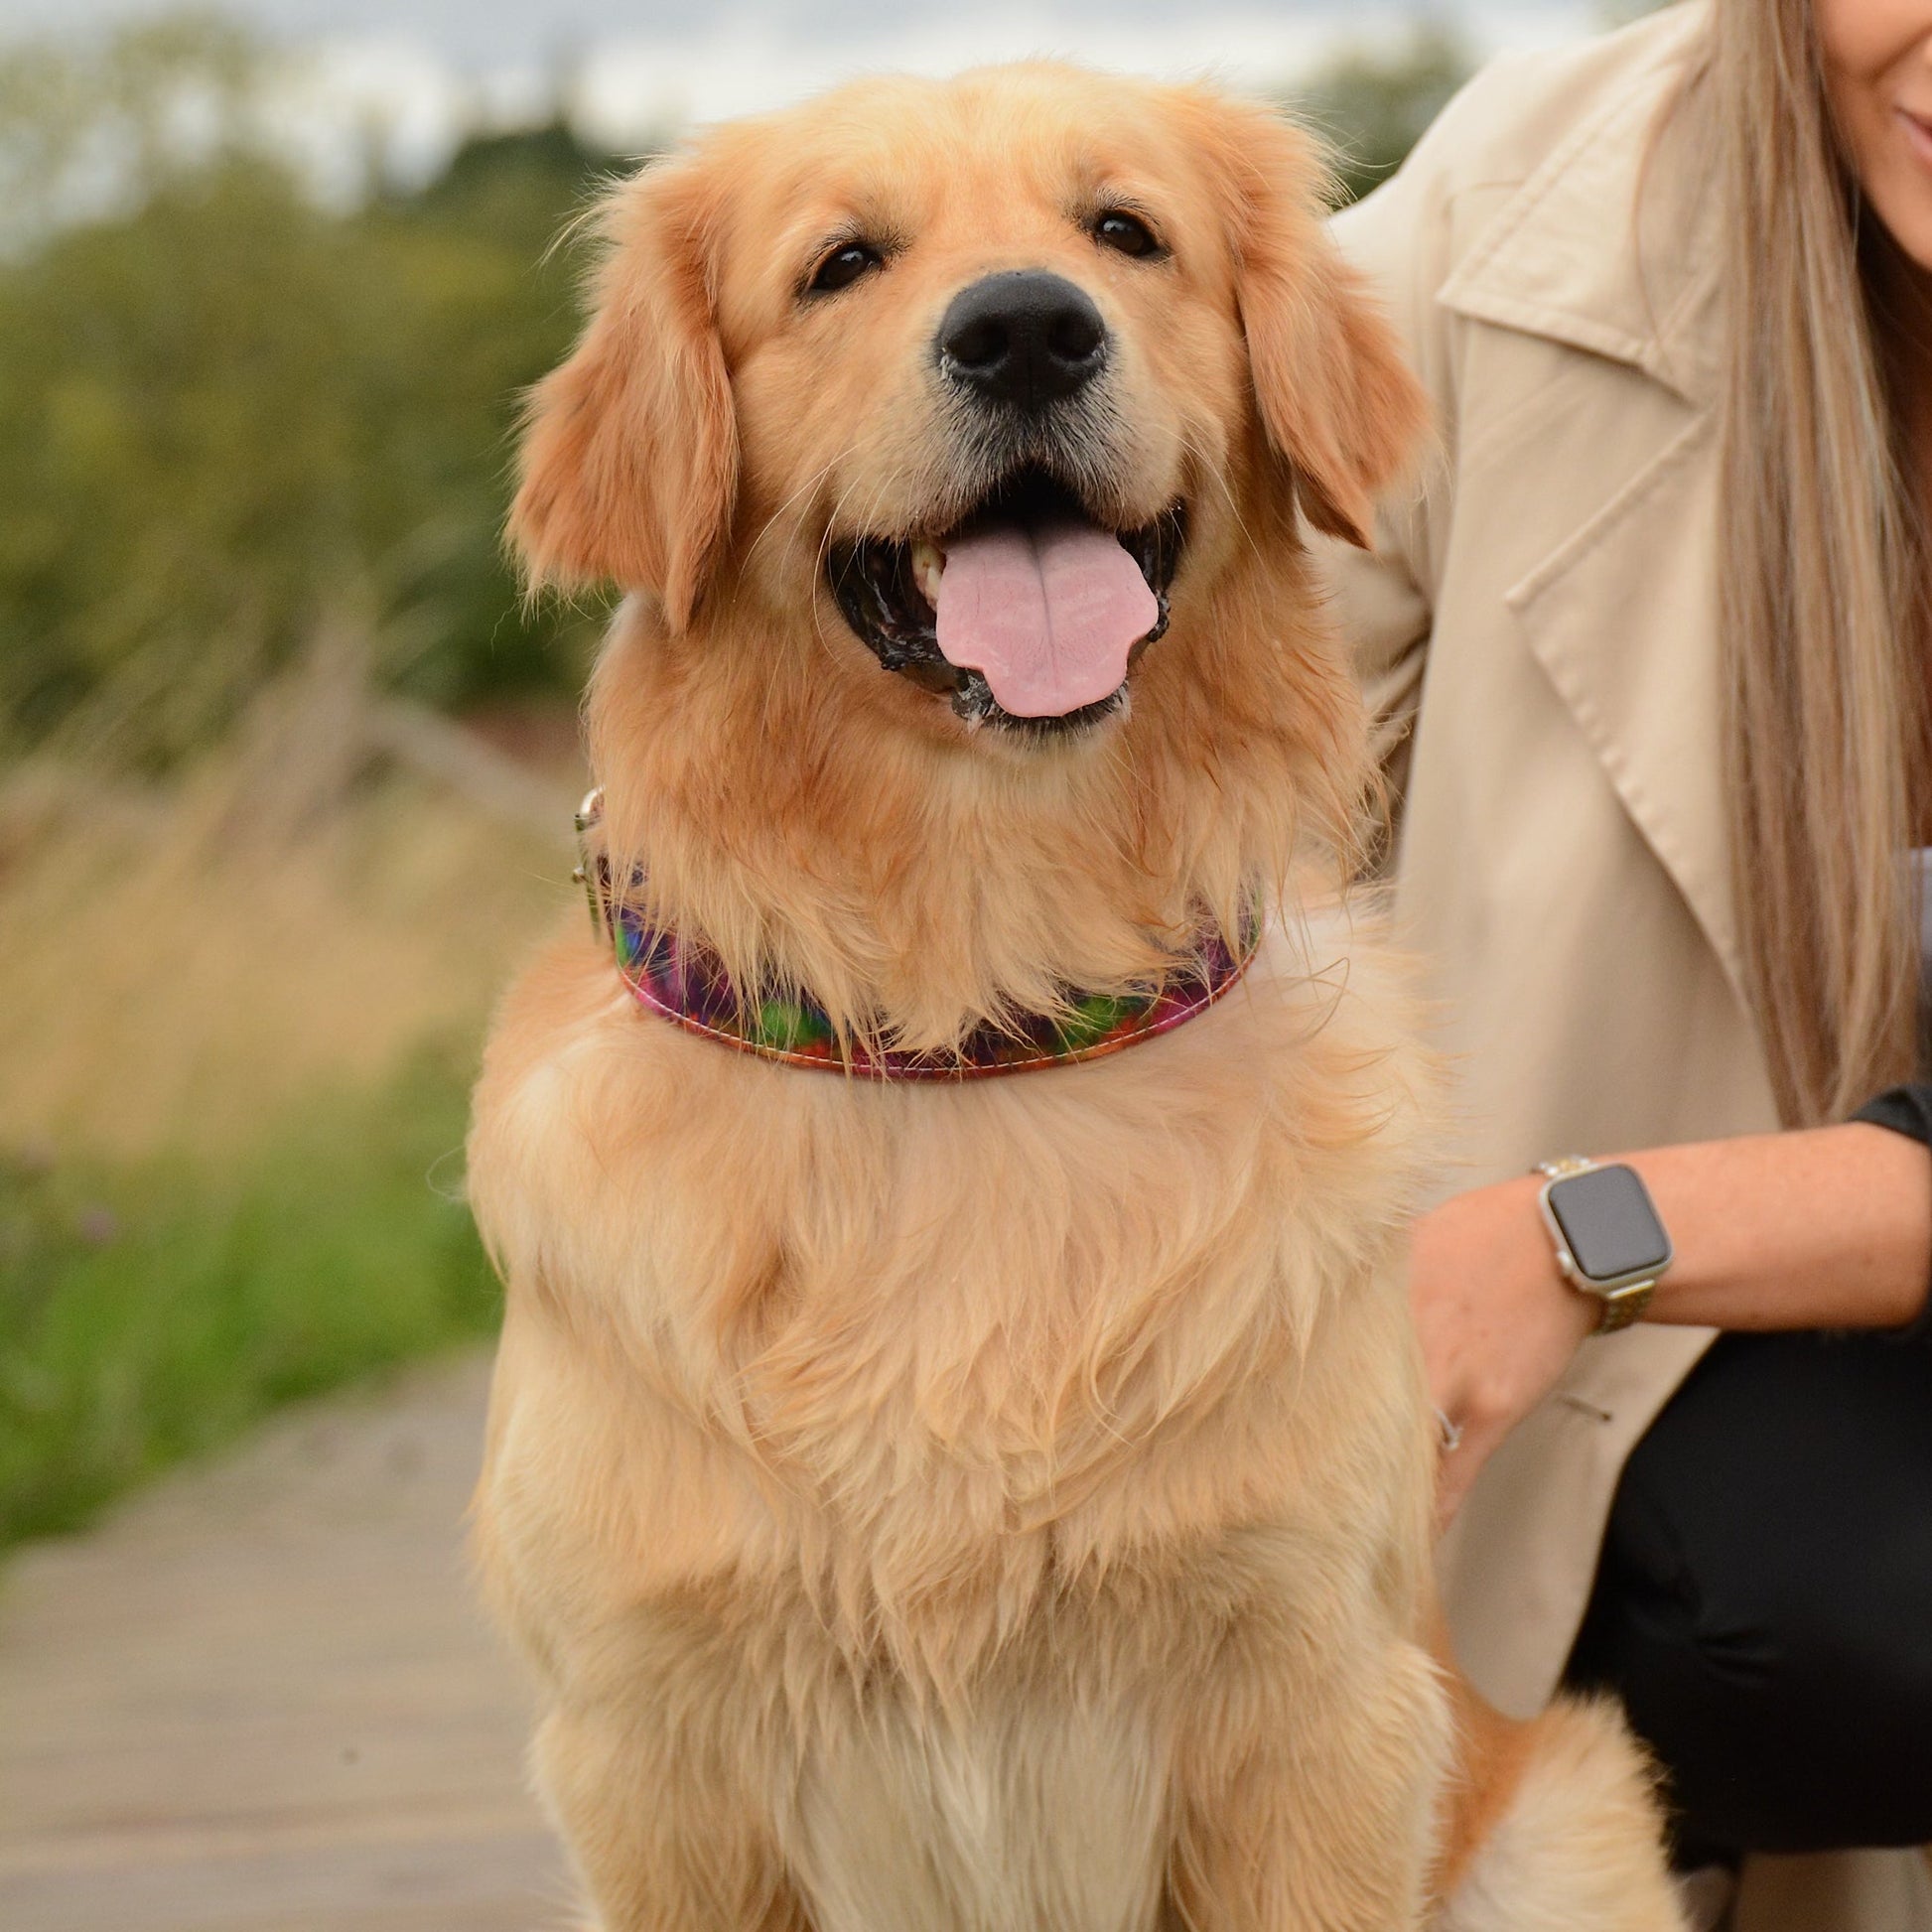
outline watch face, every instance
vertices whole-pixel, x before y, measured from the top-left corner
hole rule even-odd
[[[1626,1166],[1609,1166],[1553,1182],[1548,1193],[1549,1204],[1576,1266],[1587,1279],[1605,1282],[1664,1266],[1672,1254],[1668,1237],[1639,1176]]]

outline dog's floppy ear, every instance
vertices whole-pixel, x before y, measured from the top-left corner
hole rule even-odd
[[[603,212],[607,249],[594,281],[594,316],[571,357],[536,386],[529,399],[510,531],[533,583],[607,580],[656,594],[673,630],[686,625],[730,518],[740,462],[732,392],[716,322],[707,261],[708,196],[700,160],[683,158],[653,165],[615,191]]]
[[[1222,102],[1216,148],[1231,211],[1240,307],[1260,421],[1271,446],[1292,469],[1299,505],[1313,526],[1365,548],[1371,543],[1374,498],[1408,464],[1427,419],[1427,404],[1390,329],[1327,233],[1319,194],[1325,171],[1311,138],[1268,109]]]

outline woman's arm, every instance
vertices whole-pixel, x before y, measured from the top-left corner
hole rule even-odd
[[[1863,1121],[1821,1129],[1656,1149],[1618,1156],[1643,1174],[1677,1254],[1646,1311],[1649,1320],[1743,1329],[1904,1326],[1926,1310],[1932,1271],[1932,1155],[1901,1118],[1898,1130]],[[1533,1174],[1456,1195],[1418,1221],[1413,1237],[1411,1294],[1434,1399],[1462,1435],[1442,1470],[1442,1512],[1452,1514],[1491,1449],[1555,1385],[1596,1320],[1596,1305],[1563,1281],[1537,1204],[1543,1177]]]

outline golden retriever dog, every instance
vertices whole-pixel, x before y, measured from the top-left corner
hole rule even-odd
[[[1429,1086],[1395,976],[1359,941],[1340,970],[1300,912],[1342,875],[1369,767],[1362,706],[1311,587],[1309,528],[1359,541],[1421,426],[1417,391],[1323,234],[1319,161],[1291,126],[1215,95],[1037,66],[859,84],[795,111],[722,128],[615,191],[589,331],[533,397],[512,529],[534,578],[625,589],[587,706],[602,811],[589,832],[595,917],[534,964],[501,1010],[475,1104],[472,1197],[508,1291],[476,1534],[486,1589],[541,1679],[535,1775],[604,1932],[1659,1932],[1678,1924],[1644,1774],[1612,1719],[1576,1707],[1518,1728],[1488,1715],[1427,1653],[1434,1439],[1400,1273]]]

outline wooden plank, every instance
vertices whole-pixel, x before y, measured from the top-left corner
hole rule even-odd
[[[517,1671],[480,1624],[464,1570],[461,1523],[479,1456],[487,1363],[471,1357],[414,1376],[382,1394],[325,1404],[285,1419],[228,1461],[168,1481],[88,1536],[24,1551],[0,1575],[0,1926],[18,1932],[495,1932],[561,1923],[565,1893],[560,1861],[521,1782],[528,1715]]]

